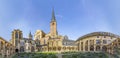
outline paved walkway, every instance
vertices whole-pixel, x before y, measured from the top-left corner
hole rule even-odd
[[[59,53],[55,55],[59,58],[62,58],[62,55],[63,54]]]

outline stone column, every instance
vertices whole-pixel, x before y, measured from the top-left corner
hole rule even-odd
[[[95,43],[96,45],[96,40],[94,40],[94,51],[96,51],[96,46]]]
[[[83,42],[83,51],[85,51],[85,42]]]
[[[4,43],[3,48],[3,53],[2,54],[4,58],[5,55],[5,49],[6,43]]]
[[[90,51],[90,40],[88,40],[88,51]]]
[[[16,44],[15,37],[15,33],[16,32],[12,32],[14,33],[12,36],[13,36],[13,42],[14,46],[16,46],[15,42]]]
[[[79,43],[79,49],[80,47],[79,51],[81,51],[81,40]]]
[[[1,47],[2,49],[1,44],[1,39],[0,42],[0,55],[1,53]]]

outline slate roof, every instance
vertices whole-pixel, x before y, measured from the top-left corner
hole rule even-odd
[[[87,37],[98,36],[108,36],[118,38],[120,38],[120,36],[109,32],[92,32],[94,33],[90,33],[82,36],[77,39],[76,41],[83,39]]]

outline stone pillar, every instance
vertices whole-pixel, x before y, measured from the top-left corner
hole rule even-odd
[[[3,51],[2,55],[4,58],[5,54],[5,49],[6,43],[4,43],[3,47]]]
[[[85,51],[85,42],[83,42],[83,51]]]
[[[96,45],[96,40],[94,40],[94,51],[96,51],[96,46],[95,43]]]
[[[0,41],[0,55],[1,53],[1,47],[2,49],[1,44],[1,38]]]
[[[81,51],[81,40],[79,43],[79,49],[80,47],[79,51]]]
[[[88,40],[88,51],[90,51],[90,40]]]
[[[102,44],[100,47],[100,51],[102,51]]]
[[[102,51],[103,40],[101,40],[101,41],[100,45],[101,43],[100,47],[100,51]]]
[[[9,49],[7,47],[6,54],[7,58],[9,54]]]
[[[15,33],[16,32],[12,32],[14,33],[12,36],[13,36],[13,42],[14,46],[16,46],[15,42],[16,44],[15,37]]]

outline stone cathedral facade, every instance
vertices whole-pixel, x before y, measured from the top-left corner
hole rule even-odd
[[[29,33],[27,38],[23,38],[23,32],[21,30],[17,29],[13,30],[12,33],[12,38],[10,42],[12,43],[10,44],[12,44],[17,48],[14,48],[19,50],[19,52],[52,52],[50,51],[54,52],[58,52],[71,51],[76,51],[77,49],[77,45],[76,45],[74,40],[71,40],[66,36],[59,35],[58,31],[57,30],[57,22],[55,17],[54,10],[52,12],[52,18],[50,24],[50,31],[49,33],[45,33],[45,32],[41,30],[37,30],[34,35],[33,37],[30,31],[30,33]]]
[[[53,51],[57,52],[61,51],[59,52],[68,51],[76,51],[77,49],[77,44],[76,46],[75,41],[71,40],[68,39],[68,36],[66,40],[66,36],[59,35],[58,31],[57,30],[57,22],[55,17],[54,10],[52,12],[52,18],[50,24],[50,32],[49,33],[45,33],[45,32],[41,30],[37,30],[35,33],[34,39],[37,40],[39,40],[41,45],[43,45],[43,48],[42,46],[40,50],[43,51],[47,51],[45,52],[49,51]]]

